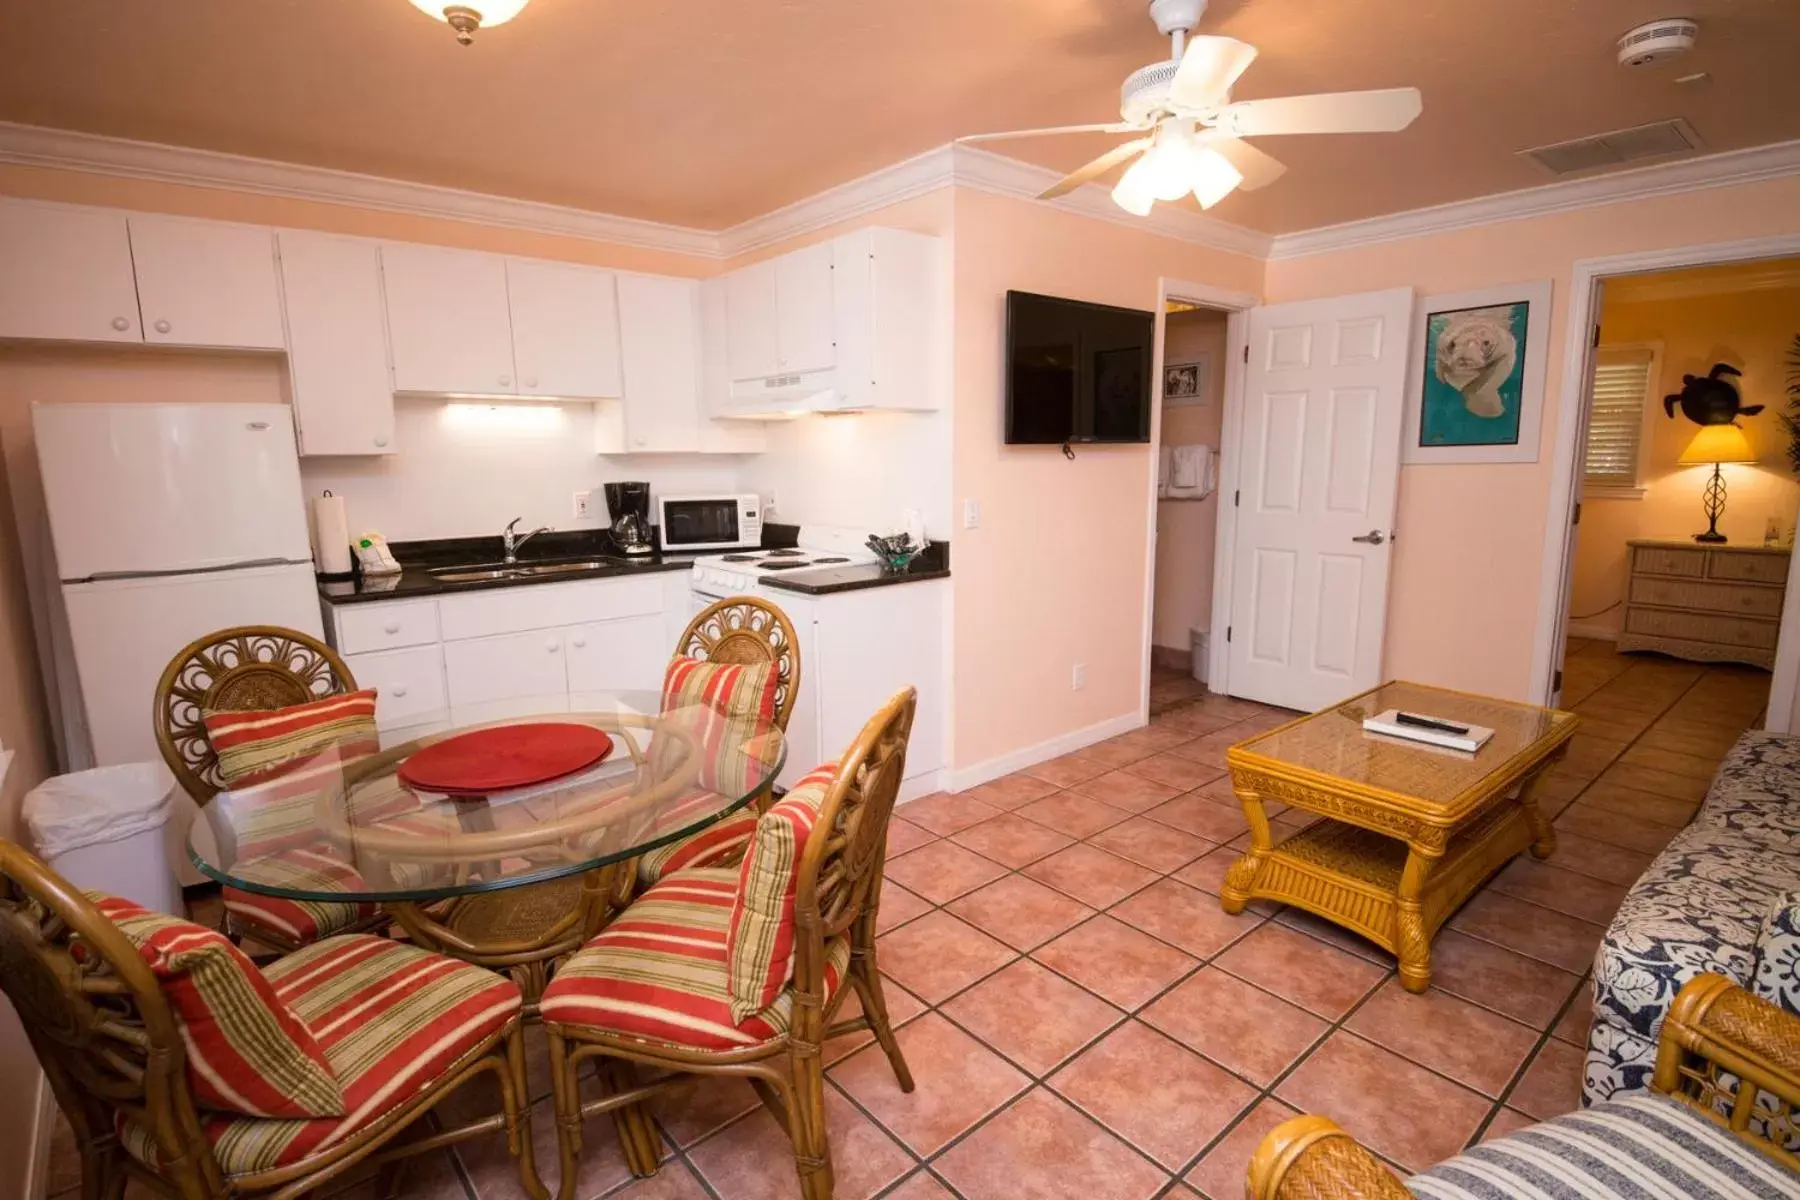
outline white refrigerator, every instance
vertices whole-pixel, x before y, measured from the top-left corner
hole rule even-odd
[[[276,404],[33,404],[33,424],[72,660],[57,662],[58,685],[81,700],[70,708],[86,729],[65,729],[72,767],[159,759],[152,717],[154,687],[171,658],[192,640],[225,627],[250,624],[286,626],[319,638],[322,626],[293,427],[287,406]]]

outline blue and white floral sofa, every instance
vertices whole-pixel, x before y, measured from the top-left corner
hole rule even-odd
[[[1699,812],[1645,871],[1625,898],[1596,954],[1593,1016],[1584,1073],[1584,1105],[1647,1089],[1654,1066],[1658,1033],[1680,987],[1698,975],[1717,972],[1792,1011],[1800,1011],[1800,737],[1755,731],[1744,734],[1722,762]]]

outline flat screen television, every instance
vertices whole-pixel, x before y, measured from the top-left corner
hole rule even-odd
[[[1007,292],[1006,393],[1005,441],[1009,444],[1140,443],[1149,441],[1154,315],[1149,312],[1011,291]]]

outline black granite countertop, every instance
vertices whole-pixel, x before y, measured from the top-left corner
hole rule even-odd
[[[621,555],[605,530],[581,530],[538,534],[518,550],[516,568],[591,562],[595,565],[581,569],[531,574],[506,574],[480,579],[450,579],[431,573],[435,569],[453,571],[459,568],[472,572],[502,568],[503,551],[501,537],[462,538],[390,543],[390,547],[403,569],[399,575],[358,577],[350,580],[320,580],[320,596],[334,604],[350,604],[541,584],[634,576],[691,569],[696,554],[656,554],[627,558]]]
[[[819,595],[943,579],[950,576],[948,543],[936,542],[931,544],[903,571],[890,573],[877,564],[861,564],[772,573],[760,581],[760,586],[810,595]]]

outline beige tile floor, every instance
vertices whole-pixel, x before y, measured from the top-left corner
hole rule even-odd
[[[1608,643],[1571,642],[1565,697],[1586,722],[1548,790],[1560,846],[1548,863],[1522,858],[1499,873],[1439,934],[1430,992],[1405,994],[1388,955],[1306,915],[1261,904],[1237,918],[1220,911],[1215,892],[1246,831],[1224,774],[1223,748],[1284,716],[1255,704],[1205,695],[1182,698],[1144,729],[955,796],[930,796],[903,806],[893,828],[880,953],[899,1036],[920,1086],[901,1095],[881,1054],[861,1037],[831,1048],[828,1099],[840,1198],[1149,1200],[1160,1196],[1236,1200],[1251,1149],[1274,1124],[1301,1110],[1329,1114],[1401,1170],[1421,1167],[1479,1140],[1576,1107],[1589,1006],[1585,979],[1598,938],[1627,886],[1693,812],[1719,757],[1764,708],[1766,673],[1615,654]],[[797,1195],[786,1140],[744,1084],[698,1083],[660,1107],[672,1154],[657,1180],[631,1181],[606,1130],[595,1128],[576,1193],[581,1200],[746,1200]],[[490,1200],[519,1194],[500,1145],[479,1143],[419,1163],[403,1193],[432,1200]],[[543,1100],[533,1122],[547,1181],[555,1187],[551,1117]]]

